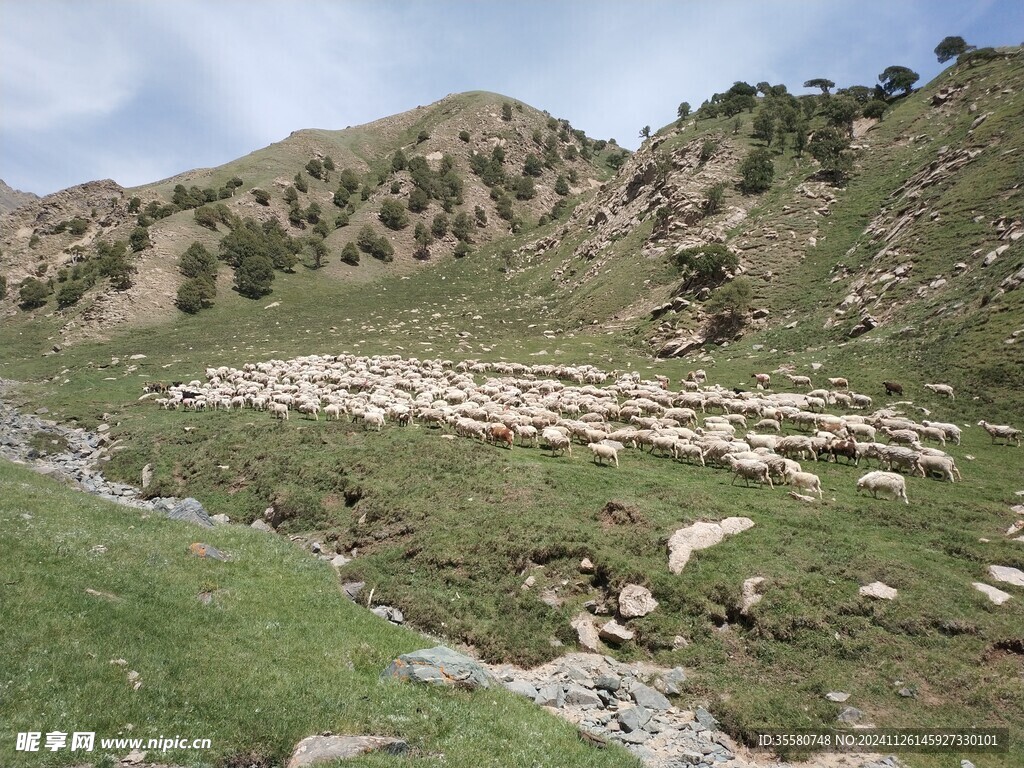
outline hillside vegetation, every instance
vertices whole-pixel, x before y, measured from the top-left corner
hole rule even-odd
[[[779,86],[736,88],[656,132],[632,155],[585,138],[532,108],[493,94],[462,94],[402,115],[346,131],[304,131],[227,166],[128,191],[100,182],[53,196],[3,218],[3,268],[11,276],[0,335],[0,371],[19,382],[18,404],[85,427],[107,423],[118,448],[103,471],[133,484],[148,463],[154,470],[153,495],[195,495],[210,509],[247,524],[274,506],[278,533],[358,555],[343,571],[404,612],[411,625],[493,660],[535,665],[576,646],[572,618],[588,607],[612,611],[619,588],[634,581],[651,589],[660,609],[631,623],[636,638],[607,653],[689,670],[681,706],[706,705],[735,736],[750,743],[760,729],[832,726],[841,709],[823,694],[846,690],[871,722],[884,727],[1017,726],[1024,721],[1023,592],[997,607],[970,586],[994,563],[1024,569],[1024,548],[1007,533],[1018,519],[1024,451],[991,444],[978,419],[1024,427],[1024,216],[1024,56],[1010,49],[959,63],[921,90],[856,102],[859,91],[789,100]],[[594,365],[608,372],[668,377],[675,392],[688,371],[702,367],[714,386],[752,390],[754,372],[807,374],[817,386],[837,376],[881,406],[963,426],[963,443],[946,447],[964,474],[962,484],[908,478],[909,506],[856,495],[855,482],[865,470],[839,463],[805,463],[823,479],[824,501],[807,506],[778,491],[730,484],[730,474],[630,449],[617,469],[542,450],[443,438],[424,425],[370,432],[357,423],[293,418],[281,423],[258,411],[166,412],[142,396],[142,383],[205,380],[206,368],[341,353],[436,360]],[[201,287],[196,314],[178,312],[179,258],[194,242],[238,265],[249,257],[219,246],[243,239],[245,217],[281,224],[248,228],[254,241],[274,240],[271,293],[231,291],[232,272],[194,251]],[[18,308],[17,284],[32,271],[68,269],[77,244],[97,279],[79,301],[60,311],[45,290],[36,308]],[[667,541],[682,525],[746,515],[756,527],[698,555],[681,575],[667,571]],[[146,226],[152,246],[133,253],[131,237],[150,203],[169,205],[179,186],[232,190],[209,227],[196,222],[196,208],[171,212]],[[447,231],[424,246],[415,225],[430,229],[446,203],[472,220],[468,240]],[[310,203],[349,220],[321,237],[330,256],[317,267]],[[280,586],[266,586],[284,602],[305,561],[280,540]],[[282,725],[270,746],[251,741],[252,727],[221,726],[240,749],[251,744],[280,755],[295,730]],[[900,590],[893,603],[858,599],[858,588],[878,580]],[[299,664],[273,678],[285,699],[305,707],[287,687],[310,672]],[[742,584],[763,576],[763,602],[744,613]],[[306,174],[301,227],[290,219],[296,174]],[[986,756],[985,765],[1016,766],[1024,750],[1017,732],[1011,754]],[[258,546],[244,531],[220,531],[229,549]],[[344,169],[359,179],[341,206],[333,202]],[[908,755],[906,763],[924,768],[949,764],[949,756]],[[393,250],[355,245],[368,224]],[[248,612],[224,630],[228,637],[264,622]],[[328,180],[310,178],[306,164],[329,157]],[[951,383],[957,399],[942,398],[923,385]],[[417,188],[427,195],[426,209],[411,212],[408,203]],[[902,382],[904,397],[888,399],[882,381]],[[129,244],[124,253],[97,247],[115,236]],[[129,288],[112,285],[133,264]],[[543,157],[551,135],[560,159]],[[376,662],[376,636],[361,642]],[[350,240],[358,264],[341,261]],[[22,506],[37,515],[38,490]],[[580,573],[582,557],[597,565],[593,574]],[[249,190],[268,192],[265,206]]]

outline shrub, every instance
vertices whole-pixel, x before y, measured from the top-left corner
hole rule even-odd
[[[524,175],[515,180],[515,195],[517,200],[531,200],[535,195],[535,186],[532,178]]]
[[[322,161],[316,158],[309,160],[305,167],[307,171],[313,178],[321,179],[323,176],[324,167]]]
[[[269,206],[270,202],[270,195],[264,190],[258,188],[251,190],[251,193],[259,204],[265,206]]]
[[[69,222],[68,227],[72,235],[79,236],[83,235],[88,230],[89,224],[88,220],[76,216]]]
[[[274,279],[274,265],[269,257],[261,253],[254,253],[243,256],[235,270],[235,289],[243,296],[248,298],[257,299],[272,292],[272,283]]]
[[[322,166],[324,170],[329,171],[335,171],[335,164],[331,156],[325,156],[322,162]]]
[[[736,269],[739,263],[738,257],[720,243],[711,243],[706,245],[685,249],[677,252],[674,258],[676,265],[685,271],[687,277],[686,285],[701,285],[718,283],[725,279],[728,273]]]
[[[193,278],[187,280],[182,283],[177,292],[175,300],[175,306],[180,310],[189,314],[197,314],[204,306],[204,296],[199,280]]]
[[[486,212],[481,206],[477,205],[474,209],[474,215],[478,226],[483,227],[487,225],[488,220]]]
[[[753,297],[753,291],[750,281],[744,277],[737,278],[715,291],[705,307],[712,316],[712,325],[718,332],[727,333],[735,332],[744,323],[746,315],[750,308]]]
[[[523,168],[523,174],[527,176],[540,177],[543,172],[543,163],[539,157],[531,153],[526,156]]]
[[[703,205],[703,211],[706,217],[720,212],[726,188],[726,183],[718,183],[709,188],[705,194]]]
[[[365,225],[361,228],[357,237],[356,244],[360,250],[377,259],[386,262],[391,261],[394,251],[390,243],[385,237],[377,235],[375,229],[370,225]]]
[[[138,212],[140,208],[141,204],[141,199],[137,196],[133,196],[129,201],[127,208],[127,212],[134,214]]]
[[[389,198],[383,201],[378,217],[383,224],[390,229],[395,230],[400,230],[408,226],[409,222],[405,207],[397,200],[393,198]]]
[[[471,137],[470,132],[466,130],[461,130],[459,134],[460,140],[467,143],[470,141]]]
[[[355,266],[359,266],[360,254],[359,250],[353,242],[348,242],[342,249],[340,257],[342,262]]]
[[[429,139],[431,134],[426,130],[424,129],[419,131],[416,139],[417,143],[421,143]]]
[[[699,162],[703,164],[710,160],[713,156],[719,145],[719,140],[715,138],[706,138],[702,144],[699,155]]]
[[[49,292],[46,284],[33,277],[26,277],[19,286],[19,305],[21,309],[26,310],[34,309],[45,305]]]
[[[439,213],[434,216],[431,226],[431,232],[435,238],[443,238],[447,233],[449,224],[447,216],[443,213]]]
[[[507,102],[503,102],[501,109],[502,119],[505,121],[511,121],[512,117],[512,107],[511,103],[506,101]]]
[[[346,211],[342,211],[336,216],[335,223],[335,228],[341,228],[349,225],[349,215]]]
[[[193,242],[181,256],[179,262],[179,272],[190,279],[204,275],[216,276],[219,264],[215,255],[198,242]]]
[[[756,149],[749,153],[739,167],[741,176],[740,187],[745,194],[752,194],[764,191],[771,187],[774,177],[774,167],[771,153],[765,149]]]
[[[408,161],[406,156],[402,150],[398,149],[392,156],[391,165],[391,170],[397,172],[405,170],[408,166]]]
[[[219,216],[213,207],[209,205],[204,205],[194,210],[194,220],[201,226],[216,232]]]
[[[0,300],[6,298],[7,294],[7,281],[6,276],[0,274]]]
[[[84,282],[74,281],[65,284],[57,293],[57,304],[59,308],[66,308],[75,304],[81,299],[88,287]]]
[[[566,177],[563,175],[559,175],[554,186],[554,191],[561,196],[565,196],[569,194],[570,190]]]
[[[465,212],[460,212],[455,218],[452,225],[452,232],[459,241],[466,242],[471,242],[472,223]]]
[[[356,192],[360,186],[360,181],[358,176],[355,171],[350,168],[344,168],[339,175],[339,182],[340,186],[345,188],[350,194]]]
[[[865,118],[881,119],[888,106],[885,101],[874,99],[864,106],[862,113]]]
[[[821,164],[822,172],[832,179],[834,183],[841,184],[852,170],[853,166],[853,159],[848,149],[850,142],[847,136],[834,128],[825,128],[816,131],[808,146],[811,155]]]
[[[455,258],[460,259],[472,253],[471,247],[465,241],[459,241],[454,250],[453,254]]]
[[[421,212],[427,209],[429,202],[429,195],[422,189],[416,186],[409,195],[408,209],[413,212]]]

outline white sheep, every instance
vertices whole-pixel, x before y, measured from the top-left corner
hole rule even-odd
[[[962,477],[956,466],[953,458],[948,456],[925,455],[921,455],[918,460],[919,464],[926,476],[933,474],[939,474],[951,483],[955,481],[954,477],[958,480],[962,481]]]
[[[869,491],[873,498],[878,498],[878,493],[881,492],[893,500],[902,499],[906,505],[910,505],[906,492],[906,485],[905,480],[901,475],[889,472],[873,471],[861,477],[857,482],[857,490],[858,494],[863,490]]]
[[[618,455],[618,451],[614,446],[604,443],[589,443],[588,447],[594,455],[594,459],[595,463],[602,463],[606,460],[612,461],[617,468],[619,466]]]
[[[766,418],[761,420],[754,425],[754,429],[760,431],[767,430],[771,430],[777,433],[781,433],[781,425],[779,421],[775,419],[770,419]]]
[[[674,460],[681,460],[685,457],[690,464],[695,460],[699,461],[701,466],[705,466],[704,453],[699,445],[677,441],[672,446]]]
[[[952,400],[955,400],[954,391],[951,385],[945,384],[924,384],[924,387],[936,394],[942,395]]]
[[[945,436],[946,440],[951,440],[958,445],[961,443],[961,430],[956,424],[950,423],[936,422],[925,420],[921,421],[923,426],[942,430]]]
[[[765,462],[757,460],[742,460],[731,458],[730,465],[733,472],[733,479],[731,484],[735,484],[736,479],[740,477],[744,479],[745,485],[749,486],[749,480],[757,480],[762,486],[767,483],[770,488],[774,488],[769,472],[768,466]]]
[[[806,490],[810,492],[817,492],[820,501],[823,497],[823,493],[819,477],[815,474],[807,472],[795,472],[789,474],[789,484],[792,488]]]
[[[288,420],[289,418],[289,411],[288,406],[282,403],[271,402],[268,408],[272,416],[273,416],[279,419]]]
[[[849,386],[849,383],[847,379],[843,377],[836,377],[832,378],[828,378],[829,384],[834,388],[840,390],[847,390]]]
[[[383,428],[385,424],[385,416],[383,412],[376,410],[366,410],[363,414],[362,418],[365,430],[373,427],[376,431],[380,432]]]
[[[994,425],[982,420],[977,425],[983,427],[990,435],[994,445],[997,439],[1002,439],[1007,446],[1010,440],[1014,440],[1017,447],[1021,447],[1021,430],[1012,427],[1007,425]]]
[[[790,381],[793,387],[803,387],[810,389],[812,385],[811,379],[805,375],[798,375],[786,374]]]

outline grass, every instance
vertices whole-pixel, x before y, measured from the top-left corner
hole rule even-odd
[[[179,735],[213,740],[211,752],[168,752],[164,759],[188,766],[207,766],[243,753],[281,762],[300,738],[325,730],[398,736],[410,742],[411,754],[401,759],[378,757],[353,763],[357,765],[635,766],[623,749],[597,751],[579,742],[574,728],[500,688],[475,693],[380,682],[380,673],[396,655],[427,645],[423,638],[392,626],[342,598],[332,568],[298,551],[284,539],[240,528],[200,530],[87,498],[5,462],[0,464],[0,537],[5,555],[1,575],[5,630],[0,641],[0,719],[4,723],[0,759],[5,766],[57,766],[81,762],[84,753],[18,753],[13,751],[15,733],[34,730],[94,731],[100,737]],[[188,545],[200,539],[232,555],[227,564],[189,556]],[[126,677],[129,671],[138,671],[142,687],[134,691]],[[197,599],[202,592],[212,596],[208,605]],[[108,596],[91,596],[87,588]]]

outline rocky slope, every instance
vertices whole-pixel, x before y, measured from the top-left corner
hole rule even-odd
[[[20,206],[38,199],[38,196],[33,193],[24,192],[12,188],[0,179],[0,214],[9,212]]]

